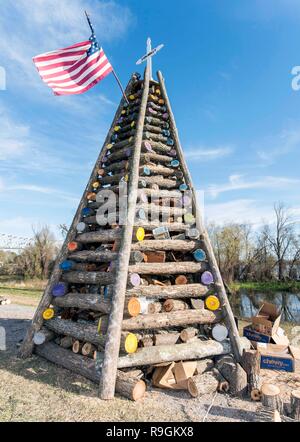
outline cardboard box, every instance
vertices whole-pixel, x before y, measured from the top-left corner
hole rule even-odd
[[[250,341],[255,342],[270,343],[271,341],[271,336],[261,333],[253,329],[251,324],[246,326],[245,326],[243,330],[243,336],[247,337]]]
[[[257,343],[257,349],[259,357],[260,368],[280,371],[293,372],[300,370],[300,349],[293,346],[279,345],[275,344],[271,344]]]
[[[260,304],[260,308],[256,316],[252,317],[252,323],[253,329],[259,332],[267,335],[272,336],[272,334],[276,334],[277,328],[279,327],[281,319],[281,314],[277,306],[273,304],[264,302]]]
[[[185,361],[183,362],[175,362],[164,364],[157,364],[153,375],[152,380],[153,386],[161,388],[166,388],[178,390],[187,390],[187,382],[190,377],[192,377],[196,370],[197,366],[197,361]]]
[[[266,302],[260,303],[260,308],[256,316],[252,317],[251,320],[252,324],[245,327],[242,334],[250,340],[255,342],[270,343],[274,343],[280,345],[284,345],[288,346],[289,342],[288,338],[284,335],[284,331],[280,328],[281,314],[280,309],[276,305]]]

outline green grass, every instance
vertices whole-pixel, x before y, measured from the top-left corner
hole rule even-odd
[[[36,290],[17,288],[0,286],[0,295],[4,295],[13,296],[13,295],[17,296],[21,296],[40,299],[41,296],[43,292],[40,290]]]
[[[295,293],[300,293],[300,282],[296,281],[281,282],[277,281],[261,282],[236,282],[229,284],[230,289],[233,293],[237,293],[239,290],[243,289],[251,291],[261,291],[266,292],[283,291]]]
[[[36,306],[41,298],[46,281],[36,280],[22,280],[21,278],[15,277],[14,278],[5,276],[0,276],[0,296],[4,297],[8,297],[11,301],[13,303],[21,305],[27,305]]]

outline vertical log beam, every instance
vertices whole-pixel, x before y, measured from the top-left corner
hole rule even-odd
[[[171,107],[169,99],[166,91],[164,79],[160,71],[157,73],[163,98],[166,104],[170,118],[170,125],[175,142],[175,148],[177,152],[177,157],[181,164],[181,168],[186,182],[192,192],[193,208],[196,219],[196,227],[201,233],[200,239],[202,240],[204,249],[215,281],[215,288],[219,298],[224,314],[224,321],[229,331],[229,335],[234,355],[237,362],[240,362],[242,355],[242,346],[240,340],[239,334],[223,282],[211,244],[200,214],[200,210],[196,194],[188,168],[186,164],[180,141],[174,116]]]
[[[97,176],[97,171],[106,153],[107,149],[106,147],[109,142],[117,121],[120,117],[125,99],[123,98],[120,103],[109,131],[99,155],[97,159],[89,180],[83,194],[74,217],[72,223],[60,252],[57,256],[53,270],[43,295],[37,308],[31,324],[28,329],[25,337],[19,351],[19,356],[23,358],[30,357],[33,351],[34,346],[33,339],[34,333],[40,330],[43,324],[42,312],[50,305],[52,298],[52,291],[53,287],[59,280],[62,274],[59,264],[64,260],[65,260],[68,254],[68,250],[67,246],[69,242],[74,241],[77,234],[76,227],[79,222],[80,222],[82,209],[86,206],[87,202],[86,196]],[[132,78],[128,84],[126,90],[126,94],[128,94],[132,86]]]
[[[139,171],[144,122],[145,118],[149,89],[149,66],[147,66],[145,73],[143,91],[134,142],[134,146],[128,190],[128,203],[127,222],[123,229],[121,242],[119,252],[119,258],[116,264],[116,276],[113,290],[112,305],[109,319],[101,379],[100,382],[100,397],[106,400],[113,399],[115,390],[118,357],[121,334],[122,322],[125,298],[127,278],[131,247],[138,191]]]

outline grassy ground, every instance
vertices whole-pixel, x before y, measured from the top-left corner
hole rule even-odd
[[[280,282],[276,281],[262,282],[237,282],[237,281],[230,284],[229,285],[230,290],[234,293],[236,293],[240,290],[243,289],[251,291],[268,292],[279,291],[283,291],[295,293],[300,293],[300,282],[298,281]]]
[[[0,276],[0,297],[7,297],[15,304],[24,305],[37,306],[42,294],[45,286],[47,281],[36,280],[32,280],[24,281],[18,278],[11,279],[11,278],[4,276]]]
[[[0,351],[0,422],[19,421],[112,421],[156,421],[177,422],[201,421],[206,414],[213,400],[212,395],[206,395],[193,400],[186,391],[177,391],[149,389],[143,399],[136,403],[117,396],[113,401],[103,402],[97,396],[97,386],[82,377],[50,363],[36,356],[25,360],[18,359],[16,355],[16,343],[20,341],[24,334],[34,310],[29,307],[15,306],[11,305],[2,307],[17,308],[17,312],[9,316],[1,315],[0,320],[0,325],[6,329],[7,341],[7,351]],[[226,421],[236,422],[243,421],[254,421],[258,419],[257,404],[250,401],[233,398],[226,394],[218,394],[206,420],[211,422]],[[14,304],[29,305],[36,306],[42,293],[43,284],[36,282],[5,281],[1,280],[0,297],[5,292]],[[291,389],[300,388],[300,375],[276,372],[272,372],[269,382],[276,382],[283,390],[287,388]],[[292,336],[292,324],[282,324],[288,336]],[[247,322],[241,320],[239,324],[240,333]],[[287,396],[285,402],[290,401]]]

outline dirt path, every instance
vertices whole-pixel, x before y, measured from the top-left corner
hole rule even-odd
[[[17,345],[22,338],[34,312],[34,308],[12,304],[7,306],[0,306],[0,327],[5,328],[6,340],[6,351],[0,349],[0,421],[173,421],[202,421],[213,399],[214,403],[206,420],[214,422],[221,421],[246,422],[257,420],[257,404],[249,401],[232,398],[227,394],[206,395],[193,400],[186,392],[155,389],[148,389],[146,395],[141,401],[134,403],[119,397],[112,401],[106,402],[100,400],[97,396],[97,386],[84,378],[52,364],[36,356],[24,361],[17,358]]]

